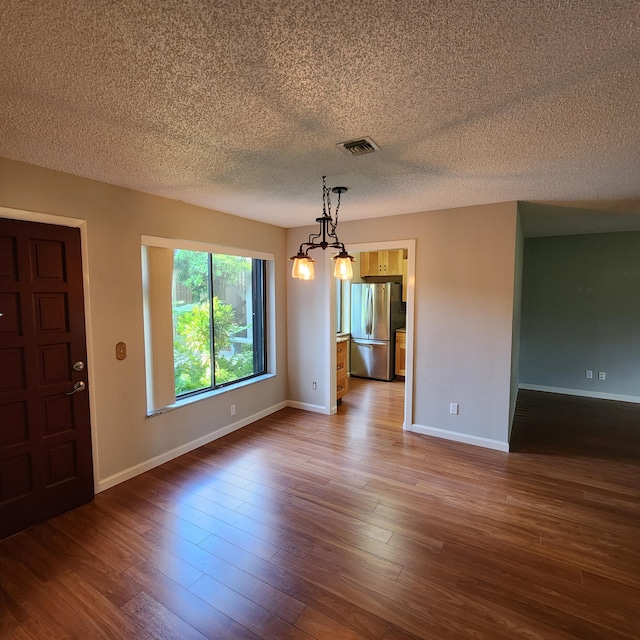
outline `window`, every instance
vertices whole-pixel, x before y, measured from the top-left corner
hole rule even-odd
[[[174,253],[172,306],[175,391],[177,397],[230,384],[265,372],[264,319],[264,261],[240,256],[176,249]]]
[[[188,241],[142,236],[142,261],[147,401],[147,414],[152,415],[174,405],[176,401],[267,374],[266,344],[274,335],[266,333],[266,308],[267,274],[271,282],[273,255],[265,253]]]

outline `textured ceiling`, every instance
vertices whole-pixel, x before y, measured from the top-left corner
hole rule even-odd
[[[330,185],[347,185],[340,216],[344,220],[513,200],[531,200],[560,203],[640,199],[640,3],[636,0],[453,0],[449,1],[351,0],[0,0],[0,155],[19,160],[288,227],[308,224],[319,214],[322,174]],[[349,158],[335,143],[368,135],[382,148],[378,153]]]

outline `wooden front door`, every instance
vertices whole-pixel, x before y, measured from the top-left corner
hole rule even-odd
[[[0,539],[91,500],[94,494],[87,369],[80,234],[79,229],[4,219],[0,219]]]

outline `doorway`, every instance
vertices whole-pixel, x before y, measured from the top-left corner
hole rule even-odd
[[[391,382],[383,382],[360,377],[350,377],[348,385],[349,390],[340,403],[345,411],[367,414],[362,409],[368,398],[384,399],[388,411],[391,421],[399,428],[410,430],[412,425],[413,335],[415,264],[415,239],[359,244],[349,244],[350,253],[359,254],[359,259],[354,266],[354,278],[345,288],[350,290],[352,283],[365,282],[402,282],[402,301],[404,308],[404,332],[389,336],[393,342],[391,369],[397,375]],[[402,265],[397,269],[388,268],[393,275],[372,275],[368,271],[365,277],[360,278],[360,262],[364,255],[371,263],[371,256],[376,253],[384,255],[391,265],[393,255],[406,257],[404,277],[402,273]],[[350,321],[351,301],[346,293],[343,312],[343,326],[350,330]],[[395,365],[395,355],[400,352],[404,357],[404,364],[399,370]],[[401,348],[397,350],[396,338],[401,341]],[[338,286],[341,281],[335,281]]]
[[[0,223],[0,539],[91,500],[94,494],[82,264],[80,230],[76,228],[1,218]]]

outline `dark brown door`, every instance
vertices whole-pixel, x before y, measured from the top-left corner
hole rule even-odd
[[[4,219],[0,219],[0,539],[91,500],[94,494],[92,464],[80,234],[78,229]]]

